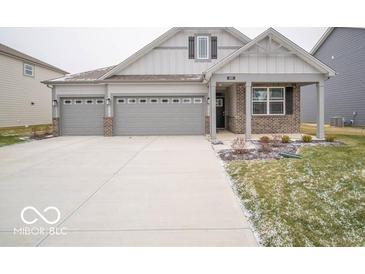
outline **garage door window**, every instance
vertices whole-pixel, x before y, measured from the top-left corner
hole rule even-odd
[[[138,101],[134,98],[128,98],[128,102],[127,100],[128,104],[136,104],[137,102]]]
[[[117,99],[117,104],[125,104],[126,102],[126,100],[122,98],[123,99]]]
[[[202,98],[194,98],[194,104],[202,104]]]
[[[180,98],[173,98],[172,101],[173,104],[180,104],[181,102]]]
[[[192,100],[191,98],[183,98],[183,104],[191,104]]]
[[[80,99],[77,99],[73,101],[75,102],[73,103],[77,104],[81,104],[84,102]]]
[[[150,103],[152,104],[156,104],[160,101],[156,98],[152,98],[154,99],[150,99]]]
[[[104,99],[97,99],[96,102],[96,104],[104,104]]]
[[[141,98],[140,100],[139,98],[139,103],[142,104],[147,104],[147,102],[148,102],[146,98]]]
[[[87,99],[86,101],[85,99],[85,104],[93,104],[94,102],[95,101],[91,99]]]
[[[71,105],[72,104],[72,100],[71,100],[65,99],[67,100],[63,100],[63,104],[66,105]]]
[[[167,98],[163,98],[162,100],[161,98],[161,103],[164,104],[169,104],[169,99]]]

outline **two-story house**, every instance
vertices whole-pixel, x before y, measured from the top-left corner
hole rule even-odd
[[[0,44],[0,128],[37,125],[44,124],[48,124],[52,123],[51,91],[48,87],[40,82],[52,78],[60,77],[68,73],[63,70],[30,56],[2,44]]]
[[[251,133],[298,133],[300,124],[300,86],[317,83],[318,104],[317,115],[319,120],[317,134],[320,139],[324,137],[323,109],[324,103],[324,81],[335,75],[334,71],[272,28],[267,30],[252,40],[234,28],[228,27],[190,27],[184,28],[178,27],[170,30],[116,66],[76,74],[43,82],[52,86],[53,106],[53,118],[55,134],[68,135],[169,135],[210,134],[214,140],[218,129],[225,129],[237,133],[245,133],[247,139],[251,138]]]

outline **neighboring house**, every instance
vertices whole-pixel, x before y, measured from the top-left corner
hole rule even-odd
[[[0,43],[0,128],[8,127],[25,126],[45,124],[52,124],[52,119],[51,94],[50,89],[40,82],[47,79],[60,77],[68,73],[67,72],[13,49]]]
[[[365,125],[365,29],[355,28],[336,28],[328,28],[327,30],[315,46],[311,52],[312,55],[335,70],[337,76],[325,82],[325,122],[329,123],[331,117],[344,117],[346,121],[357,126],[361,125]],[[316,120],[316,98],[315,89],[312,85],[302,89],[302,120],[306,122],[312,122]]]
[[[300,86],[318,82],[319,106],[319,119],[323,122],[323,81],[335,74],[335,72],[275,30],[270,28],[252,40],[235,29],[230,27],[210,28],[173,28],[116,66],[85,72],[43,82],[53,86],[53,111],[55,134],[68,135],[143,135],[210,134],[213,140],[216,136],[217,128],[226,129],[235,133],[245,133],[247,138],[251,138],[251,133],[298,133],[300,124]],[[324,123],[319,123],[317,136],[324,138]]]

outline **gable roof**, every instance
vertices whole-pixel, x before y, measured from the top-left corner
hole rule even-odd
[[[37,64],[48,69],[64,74],[68,74],[69,73],[65,71],[52,65],[51,65],[40,60],[25,54],[21,52],[9,47],[5,45],[0,43],[0,53],[8,56],[17,58],[18,59],[32,63]]]
[[[291,50],[299,57],[319,70],[324,73],[328,74],[328,76],[335,76],[335,71],[314,57],[306,51],[284,36],[272,28],[269,28],[254,39],[250,42],[245,45],[231,54],[224,58],[219,62],[212,66],[204,72],[206,80],[209,80],[213,73],[220,69],[225,65],[232,61],[242,53],[250,48],[263,39],[270,36],[274,38]]]
[[[335,28],[336,27],[329,27],[324,33],[319,40],[315,45],[311,51],[310,53],[313,55],[314,55],[326,40],[328,38]]]
[[[173,37],[174,35],[183,30],[190,30],[217,29],[221,29],[226,31],[244,43],[247,43],[252,40],[246,36],[236,29],[232,27],[178,27],[174,27],[169,30],[135,53],[117,65],[111,70],[106,73],[98,79],[103,80],[111,76],[116,72],[121,70],[125,68],[139,59],[151,51],[156,47],[160,45],[164,42]]]

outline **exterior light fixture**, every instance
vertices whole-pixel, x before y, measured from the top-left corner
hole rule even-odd
[[[111,101],[111,99],[109,98],[106,99],[106,104],[109,105],[110,105]]]
[[[56,99],[52,101],[52,104],[53,106],[57,106],[58,105],[58,101]]]

